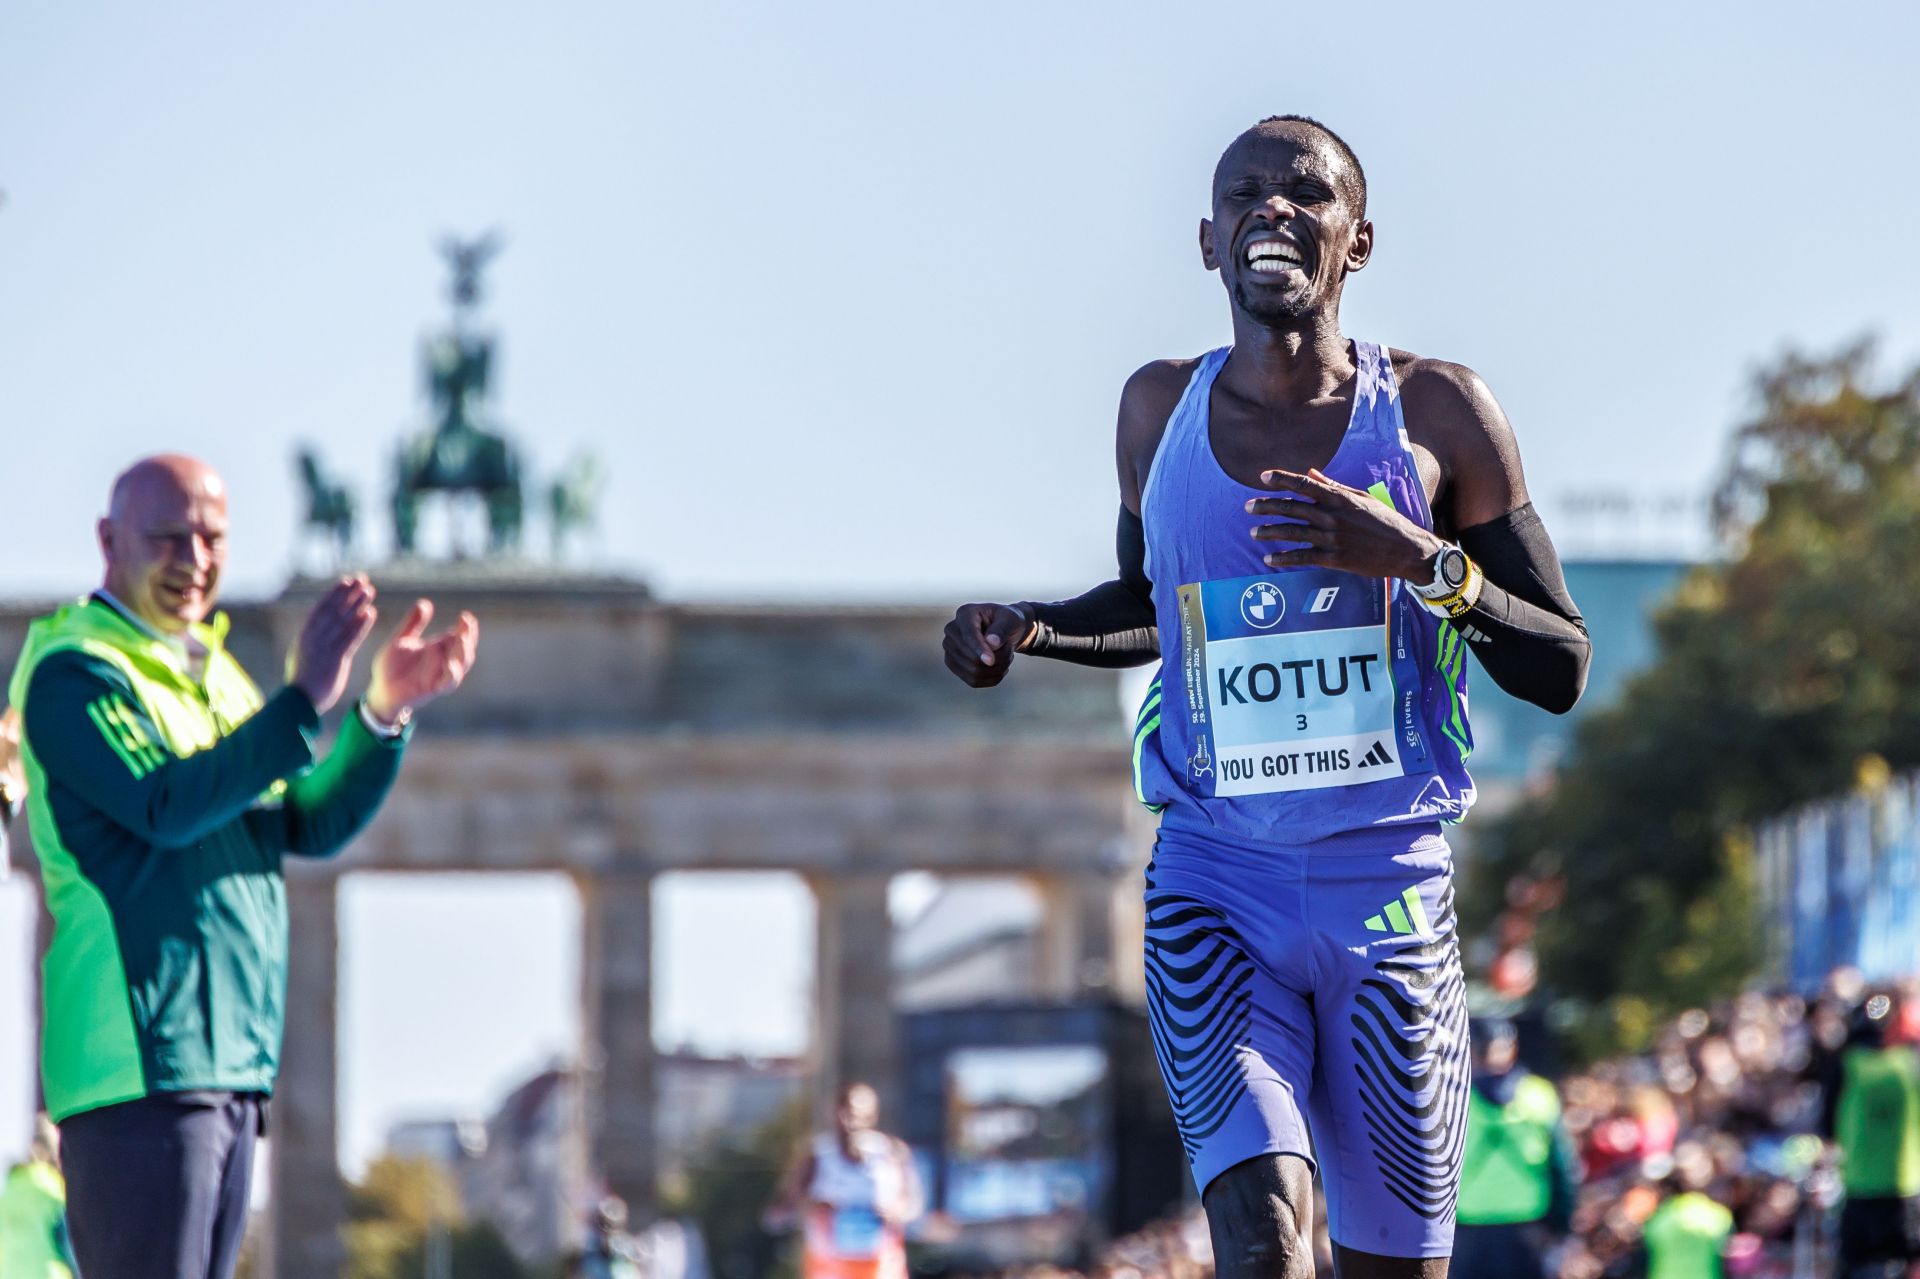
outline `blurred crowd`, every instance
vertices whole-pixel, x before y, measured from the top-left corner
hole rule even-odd
[[[1560,1279],[1635,1279],[1651,1271],[1647,1229],[1661,1209],[1683,1199],[1713,1202],[1720,1227],[1708,1227],[1726,1279],[1823,1279],[1846,1274],[1837,1266],[1844,1192],[1834,1136],[1843,1084],[1843,1058],[1870,1021],[1878,1043],[1920,1045],[1920,983],[1871,988],[1851,969],[1833,972],[1816,997],[1749,992],[1718,1008],[1689,1010],[1667,1027],[1647,1054],[1611,1060],[1559,1078],[1565,1135],[1577,1152],[1581,1171],[1569,1226],[1541,1248],[1546,1272]],[[1203,1279],[1213,1273],[1204,1220],[1197,1211],[1110,1244],[1089,1276],[1047,1265],[1012,1272],[1006,1279]],[[1854,1273],[1906,1276],[1898,1263]],[[1322,1239],[1319,1272],[1332,1274]]]

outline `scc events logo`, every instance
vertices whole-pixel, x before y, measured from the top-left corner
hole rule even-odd
[[[1286,611],[1286,601],[1277,586],[1267,581],[1256,581],[1243,590],[1239,603],[1241,614],[1248,624],[1258,629],[1269,629],[1281,621]]]

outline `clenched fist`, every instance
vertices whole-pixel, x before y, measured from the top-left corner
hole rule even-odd
[[[943,651],[947,668],[970,686],[978,688],[993,687],[1003,680],[1020,645],[1032,630],[1033,619],[1021,605],[970,602],[961,606],[944,630]]]

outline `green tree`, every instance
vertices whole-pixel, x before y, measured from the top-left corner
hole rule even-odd
[[[685,1182],[664,1196],[665,1215],[692,1219],[702,1235],[716,1279],[779,1279],[793,1272],[792,1257],[763,1231],[759,1220],[808,1131],[808,1098],[800,1095],[765,1125],[744,1134],[720,1134],[692,1155]]]
[[[349,1187],[349,1219],[345,1229],[346,1279],[426,1279],[429,1236],[436,1230],[446,1231],[451,1273],[462,1279],[528,1279],[528,1272],[490,1222],[465,1220],[458,1189],[447,1169],[433,1161],[384,1156],[372,1163],[359,1183]]]
[[[1656,620],[1658,659],[1611,705],[1583,721],[1554,787],[1489,829],[1489,852],[1471,882],[1472,914],[1485,921],[1509,874],[1549,868],[1566,877],[1565,903],[1542,922],[1538,948],[1546,982],[1596,1008],[1584,1039],[1590,1048],[1636,1047],[1667,1012],[1733,990],[1760,961],[1750,850],[1753,824],[1800,803],[1885,779],[1888,770],[1920,766],[1920,366],[1894,379],[1877,375],[1870,344],[1863,342],[1824,359],[1791,354],[1755,377],[1756,412],[1736,434],[1713,506],[1723,558],[1690,574]]]

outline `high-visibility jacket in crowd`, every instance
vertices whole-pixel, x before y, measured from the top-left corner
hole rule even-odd
[[[1850,1198],[1907,1198],[1920,1194],[1920,1059],[1909,1045],[1891,1045],[1880,1048],[1857,1047],[1847,1051],[1842,1058],[1843,1077],[1835,1117],[1835,1136],[1843,1155],[1843,1183]]]
[[[1561,1108],[1558,1092],[1548,1080],[1529,1074],[1517,1080],[1506,1105],[1498,1105],[1476,1088],[1470,1090],[1457,1219],[1462,1226],[1518,1224],[1542,1220],[1549,1212],[1554,1192],[1554,1150]]]
[[[72,1257],[65,1227],[65,1185],[59,1171],[46,1163],[32,1162],[15,1166],[0,1189],[0,1274],[7,1279],[73,1279]]]
[[[1643,1232],[1648,1258],[1647,1279],[1723,1279],[1723,1253],[1733,1225],[1733,1216],[1727,1208],[1702,1193],[1688,1192],[1668,1198],[1647,1221]]]
[[[202,662],[97,594],[32,623],[12,680],[11,701],[21,709],[31,832],[55,929],[44,967],[42,1067],[47,1109],[55,1120],[162,1091],[270,1091],[275,1081],[283,1029],[287,947],[283,855],[334,853],[370,819],[397,775],[405,733],[384,740],[350,714],[331,753],[315,767],[321,721],[308,694],[289,686],[266,700],[224,646],[226,617],[188,628]]]

